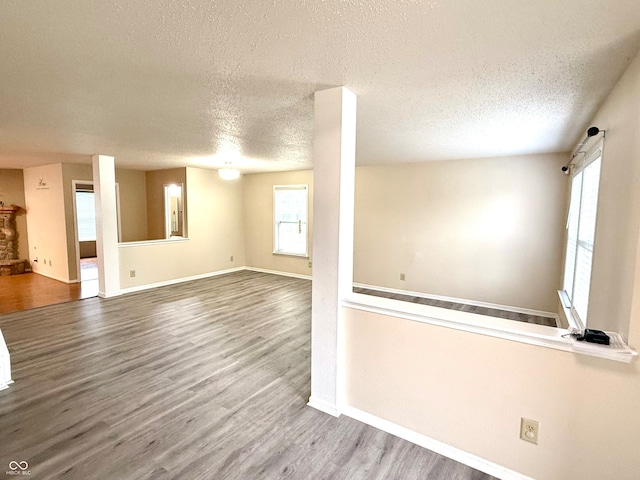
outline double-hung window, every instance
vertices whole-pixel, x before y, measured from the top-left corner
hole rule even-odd
[[[567,240],[563,287],[564,305],[570,307],[571,314],[578,327],[586,327],[587,321],[593,255],[600,174],[603,148],[601,141],[591,152],[584,157],[584,161],[576,165],[571,183],[571,194],[569,211],[567,223]]]
[[[274,253],[291,255],[308,256],[308,185],[276,185],[274,189]]]

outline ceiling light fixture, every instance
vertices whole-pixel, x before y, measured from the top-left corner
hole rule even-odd
[[[220,177],[224,180],[234,180],[240,177],[240,170],[234,168],[230,168],[231,164],[230,162],[226,162],[224,168],[218,169],[218,173]]]

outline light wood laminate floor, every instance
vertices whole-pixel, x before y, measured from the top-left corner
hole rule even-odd
[[[0,474],[12,462],[28,461],[31,479],[105,479],[109,480],[174,479],[368,479],[489,480],[489,476],[344,416],[337,419],[306,406],[310,391],[310,312],[311,282],[253,272],[241,272],[105,300],[94,298],[0,316],[0,324],[12,356],[14,385],[0,393]]]
[[[0,314],[15,312],[34,308],[98,296],[98,279],[69,284],[31,272],[22,274],[9,276],[0,276]]]

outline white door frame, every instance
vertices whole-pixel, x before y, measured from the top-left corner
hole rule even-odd
[[[73,216],[73,224],[75,248],[76,268],[77,280],[73,283],[80,283],[81,281],[80,252],[79,245],[77,221],[76,189],[78,184],[87,185],[94,185],[93,180],[72,180],[72,194]],[[120,203],[119,184],[116,182],[116,202],[118,225],[118,241],[122,243],[121,215],[120,214]]]

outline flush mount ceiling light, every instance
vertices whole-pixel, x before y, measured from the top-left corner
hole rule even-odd
[[[223,179],[226,180],[234,180],[238,178],[239,178],[240,174],[239,170],[234,168],[230,168],[231,163],[226,163],[224,168],[222,168],[218,169],[219,176]]]

